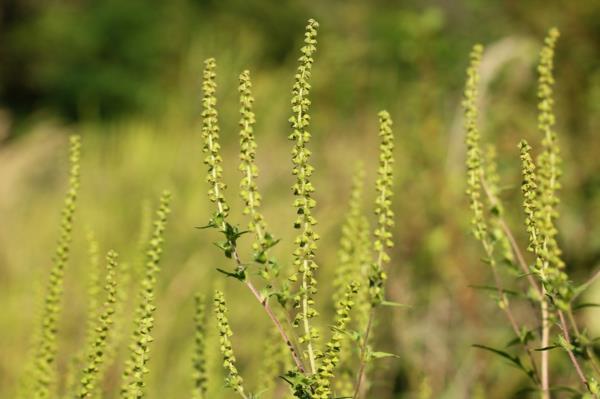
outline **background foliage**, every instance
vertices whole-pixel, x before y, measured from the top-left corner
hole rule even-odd
[[[59,367],[64,371],[83,340],[87,270],[86,227],[95,230],[103,252],[115,247],[124,262],[135,260],[144,211],[165,186],[173,191],[173,207],[157,295],[156,343],[150,365],[150,397],[185,397],[191,390],[194,292],[226,286],[232,329],[245,332],[234,337],[241,372],[247,381],[256,380],[267,322],[247,293],[215,272],[221,261],[210,243],[218,238],[192,229],[208,218],[201,150],[199,108],[202,61],[209,56],[217,58],[225,165],[237,165],[237,75],[246,67],[252,71],[256,100],[258,155],[265,216],[277,236],[288,238],[275,249],[280,260],[290,261],[293,216],[287,118],[295,60],[305,22],[311,16],[321,21],[320,46],[314,67],[313,96],[314,153],[318,230],[322,237],[318,257],[322,282],[333,279],[340,225],[355,160],[364,160],[372,182],[377,148],[376,110],[386,107],[395,119],[397,172],[395,205],[397,246],[393,250],[388,292],[392,300],[412,305],[409,310],[386,311],[378,328],[380,348],[401,355],[401,359],[380,361],[371,397],[410,398],[432,391],[433,397],[462,398],[485,392],[489,398],[515,397],[528,382],[500,360],[471,348],[475,342],[502,346],[513,337],[488,295],[469,287],[490,283],[489,270],[479,262],[479,247],[469,234],[469,214],[464,192],[464,151],[460,104],[469,50],[474,42],[483,42],[487,49],[482,66],[483,93],[482,134],[499,145],[500,174],[512,216],[520,214],[518,139],[536,137],[535,65],[542,38],[551,25],[562,31],[556,54],[557,129],[566,165],[559,237],[572,278],[583,280],[600,264],[600,179],[598,158],[600,118],[600,8],[595,1],[340,1],[320,2],[255,0],[177,0],[168,2],[120,1],[10,0],[0,3],[0,218],[4,227],[0,232],[0,397],[11,397],[31,338],[41,290],[56,237],[66,169],[66,133],[83,134],[81,201],[75,229],[74,253],[66,274],[66,308],[61,319]],[[552,353],[552,370],[557,379],[569,377],[570,370],[563,353]],[[597,309],[579,313],[595,337],[600,334]],[[105,384],[119,386],[120,369],[112,368]],[[234,166],[224,172],[232,188],[238,187]],[[219,386],[212,386],[211,398],[229,397]],[[233,207],[232,220],[242,221],[239,204]],[[215,352],[210,373],[221,374]],[[599,287],[589,290],[587,301],[600,296]],[[321,304],[326,304],[331,293],[321,288]],[[525,240],[520,218],[512,224]]]

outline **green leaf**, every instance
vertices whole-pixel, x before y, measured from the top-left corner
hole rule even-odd
[[[560,346],[558,345],[550,345],[550,346],[539,348],[535,348],[534,350],[539,352],[548,351],[556,348]]]
[[[230,272],[220,268],[216,268],[216,270],[225,275],[228,277],[234,278],[240,281],[245,281],[246,277],[245,268],[242,268],[234,272]]]
[[[378,351],[374,351],[376,352],[370,352],[369,354],[369,358],[374,359],[379,359],[392,357],[400,359],[400,356],[390,353]]]
[[[520,336],[514,338],[506,344],[506,347],[509,347],[522,343],[526,344],[531,341],[535,339],[535,335],[532,330],[522,329],[521,333],[520,331]]]
[[[533,371],[525,367],[521,361],[519,357],[513,356],[506,352],[495,348],[479,344],[473,344],[472,347],[478,348],[494,353],[507,360],[514,366],[525,373],[531,380],[535,382],[535,379]]]
[[[482,285],[469,285],[470,288],[487,291],[491,291],[495,293],[499,292],[498,291],[498,288],[494,286]],[[512,296],[522,296],[521,294],[515,291],[503,289],[502,292],[505,294]]]
[[[589,302],[591,303],[582,303],[572,306],[573,311],[574,310],[578,310],[591,307],[600,307],[600,303],[593,303]]]

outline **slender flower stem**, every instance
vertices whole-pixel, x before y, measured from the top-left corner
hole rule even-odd
[[[498,215],[498,221],[503,232],[506,236],[517,259],[517,263],[523,272],[532,288],[542,297],[542,290],[531,273],[523,254],[515,238],[515,237],[505,219],[500,215]],[[498,198],[491,192],[485,179],[482,175],[481,182],[483,190],[491,204],[494,205],[498,204]]]
[[[571,344],[571,339],[568,326],[565,318],[563,310],[558,310],[558,314],[560,322],[560,326],[567,344],[565,348],[572,363],[581,382],[592,395],[596,398],[598,397],[590,390],[589,383],[581,367],[570,346]]]
[[[599,278],[600,278],[600,269],[599,269],[584,283],[577,289],[571,298],[571,303],[572,303],[588,288]]]
[[[543,350],[541,352],[541,369],[542,399],[550,399],[549,380],[549,354],[548,349],[550,337],[550,330],[548,304],[546,298],[545,290],[542,286],[543,294],[541,303],[542,323],[542,333],[541,346]]]
[[[502,215],[498,215],[498,221],[501,228],[508,240],[512,250],[517,260],[517,263],[527,278],[529,284],[534,291],[540,298],[540,307],[542,327],[541,347],[546,348],[549,346],[550,334],[549,313],[547,300],[544,288],[539,285],[531,273],[527,264],[524,256],[508,224]],[[542,399],[550,399],[549,382],[549,354],[547,350],[543,350],[540,355],[541,367],[541,376],[540,385],[542,392]],[[498,204],[498,199],[490,190],[484,177],[482,175],[481,180],[481,185],[484,192],[491,204]],[[507,306],[505,312],[509,318],[514,331],[519,335],[519,330],[513,316]],[[527,344],[524,345],[534,369],[536,368],[531,350]]]
[[[304,367],[292,342],[287,335],[280,322],[274,314],[266,298],[262,297],[262,296],[254,286],[250,280],[246,279],[245,283],[252,293],[262,306],[274,324],[279,333],[286,344],[290,351],[295,364],[301,372],[305,372]]]
[[[374,308],[372,308],[370,312],[364,338],[360,348],[360,365],[357,377],[355,390],[353,395],[353,399],[357,399],[359,397],[362,383],[364,377],[367,360],[366,357],[368,342],[369,337],[373,322],[374,316]]]
[[[291,340],[285,331],[281,323],[274,313],[268,302],[268,298],[264,298],[249,279],[247,277],[244,282],[261,305],[273,323],[290,351],[295,364],[301,372],[305,373],[305,369]],[[233,257],[235,260],[238,267],[242,267],[243,264],[236,248],[233,252]]]

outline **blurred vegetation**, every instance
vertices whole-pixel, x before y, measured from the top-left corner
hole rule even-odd
[[[377,339],[382,350],[398,353],[402,359],[380,362],[369,398],[442,398],[486,397],[491,398],[529,397],[521,391],[528,382],[499,359],[471,348],[475,342],[501,346],[513,339],[510,330],[488,296],[469,287],[490,282],[489,270],[481,264],[478,244],[470,237],[468,207],[464,192],[464,148],[460,104],[469,50],[476,41],[487,45],[482,65],[483,97],[482,134],[498,144],[500,169],[510,215],[520,215],[518,139],[536,137],[535,65],[542,38],[551,25],[563,32],[556,53],[556,88],[557,128],[566,164],[559,237],[572,278],[583,281],[600,263],[600,145],[600,7],[597,1],[384,0],[316,1],[283,0],[275,3],[265,0],[176,0],[168,2],[133,0],[6,0],[0,3],[0,218],[4,227],[0,232],[0,397],[12,397],[21,371],[21,361],[28,350],[58,228],[60,203],[66,183],[66,133],[83,134],[82,193],[76,223],[73,259],[67,267],[66,306],[61,322],[59,366],[64,373],[83,339],[86,306],[84,301],[88,260],[85,232],[89,226],[96,232],[102,252],[115,247],[123,262],[135,260],[143,211],[165,186],[173,191],[173,208],[158,291],[155,345],[150,366],[150,398],[185,397],[191,390],[194,292],[226,285],[233,331],[245,331],[233,337],[243,376],[253,382],[268,323],[247,293],[215,272],[220,261],[211,244],[216,238],[192,229],[208,218],[200,138],[200,78],[203,60],[211,55],[217,59],[226,173],[230,188],[237,188],[237,75],[244,68],[252,70],[256,100],[258,155],[266,217],[277,236],[286,238],[276,250],[283,263],[290,260],[293,215],[287,120],[294,65],[305,20],[314,16],[322,25],[313,78],[314,151],[318,230],[323,238],[318,255],[322,282],[333,279],[340,221],[349,194],[353,159],[364,159],[373,181],[377,146],[376,111],[385,106],[394,118],[397,137],[396,247],[393,252],[388,291],[392,300],[412,305],[410,309],[382,314]],[[573,375],[562,353],[552,353],[552,372],[557,384]],[[594,337],[600,335],[597,309],[580,313]],[[105,382],[107,387],[119,386],[120,367],[114,365]],[[221,374],[216,352],[208,365],[213,375]],[[229,397],[219,386],[212,386],[211,398]],[[600,299],[600,286],[590,290],[587,300]],[[521,218],[511,223],[524,239]],[[323,305],[331,293],[321,290]]]

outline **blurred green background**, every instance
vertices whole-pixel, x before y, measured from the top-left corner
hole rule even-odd
[[[214,270],[224,264],[211,242],[218,238],[211,232],[194,230],[209,218],[200,135],[200,83],[203,60],[211,55],[218,60],[218,92],[227,182],[236,222],[243,223],[237,193],[237,75],[246,68],[252,72],[256,102],[259,176],[267,220],[283,242],[276,251],[282,263],[288,262],[293,234],[288,113],[295,65],[307,18],[316,18],[321,25],[313,79],[312,112],[320,241],[320,302],[325,316],[330,314],[328,282],[335,270],[337,242],[355,160],[364,160],[372,183],[377,157],[376,111],[385,107],[393,115],[397,140],[396,245],[390,270],[389,297],[412,306],[409,310],[382,311],[378,328],[378,348],[400,354],[401,360],[381,360],[374,374],[370,398],[419,398],[429,388],[435,398],[528,397],[522,390],[528,381],[499,359],[470,347],[477,342],[501,347],[513,337],[501,314],[489,296],[469,287],[490,282],[489,270],[480,262],[479,246],[470,235],[463,172],[464,147],[460,104],[469,50],[476,41],[487,45],[482,67],[482,130],[486,141],[497,143],[505,193],[513,228],[523,240],[516,143],[523,137],[537,143],[535,82],[537,55],[547,29],[556,25],[562,33],[556,56],[556,111],[565,167],[560,239],[573,280],[582,281],[600,265],[600,110],[600,4],[596,1],[486,1],[482,0],[362,1],[173,0],[168,2],[133,0],[4,0],[0,5],[0,304],[0,397],[12,397],[33,332],[37,307],[55,243],[66,174],[66,135],[73,132],[84,135],[83,181],[72,259],[68,268],[58,365],[63,373],[83,340],[87,257],[85,228],[94,229],[104,251],[114,247],[126,261],[135,259],[142,212],[165,187],[174,191],[174,209],[168,230],[159,294],[148,398],[189,398],[192,342],[193,293],[225,285],[231,307],[234,341],[243,374],[249,382],[257,378],[267,320],[249,293]],[[562,352],[552,353],[552,373],[557,385],[573,376]],[[597,309],[579,315],[595,337],[600,334]],[[213,380],[211,398],[232,397]],[[106,387],[118,386],[119,366],[112,367]],[[599,287],[589,291],[587,300],[600,296]],[[218,360],[212,359],[212,374],[219,375]]]

